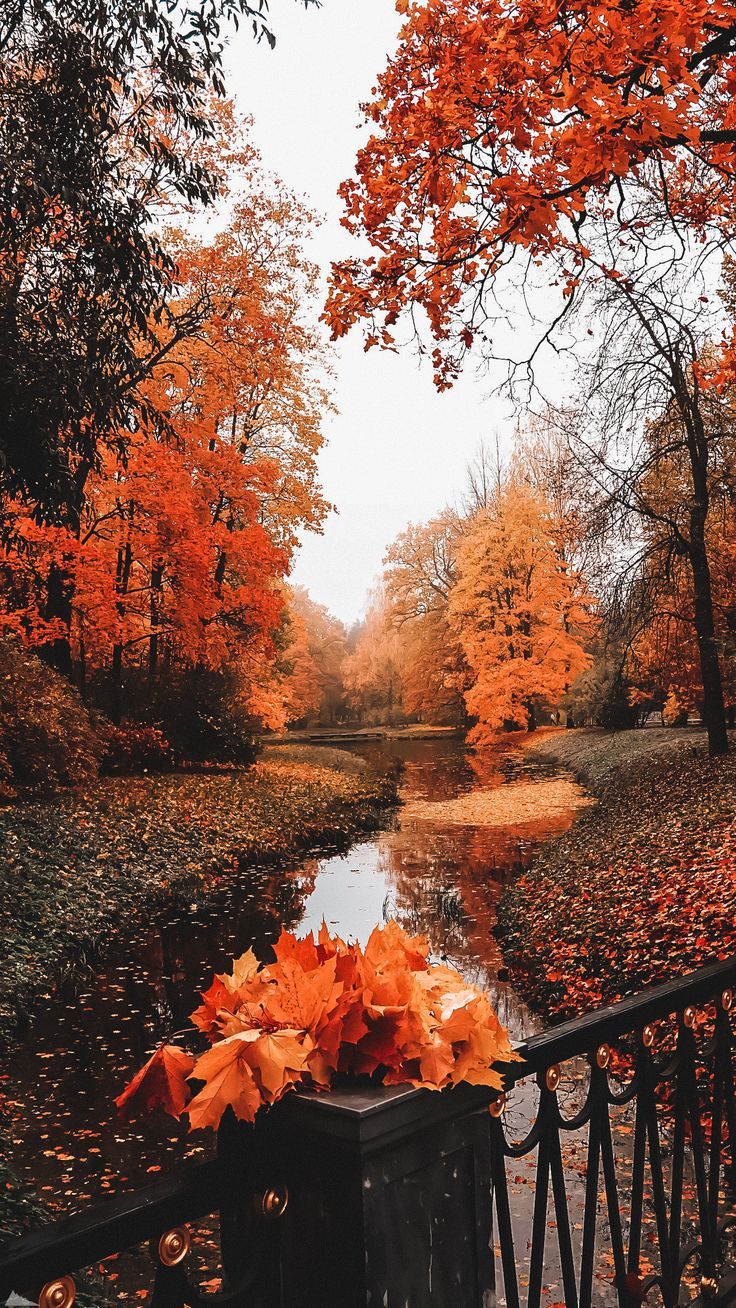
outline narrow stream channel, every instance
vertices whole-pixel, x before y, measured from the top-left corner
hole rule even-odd
[[[200,988],[250,944],[264,957],[282,925],[301,932],[318,928],[323,917],[341,936],[365,939],[376,923],[393,916],[411,930],[428,936],[433,953],[458,967],[470,980],[486,987],[516,1040],[532,1032],[537,1023],[510,986],[498,977],[502,957],[494,933],[496,905],[506,878],[521,865],[527,865],[538,843],[567,828],[574,819],[574,807],[551,809],[544,798],[554,773],[509,747],[471,755],[458,740],[361,743],[359,754],[389,754],[403,763],[402,808],[377,835],[357,841],[346,854],[324,849],[291,869],[252,869],[234,876],[227,889],[205,906],[193,903],[187,912],[153,921],[122,947],[116,942],[100,971],[49,996],[26,1041],[13,1055],[6,1088],[13,1116],[11,1160],[15,1172],[59,1211],[71,1211],[103,1196],[143,1183],[183,1158],[207,1153],[210,1143],[158,1124],[130,1127],[117,1121],[112,1100],[157,1040],[185,1025]],[[503,786],[503,816],[489,825],[481,802]],[[514,812],[514,796],[525,798],[517,821]],[[536,815],[533,786],[539,785],[540,811]]]

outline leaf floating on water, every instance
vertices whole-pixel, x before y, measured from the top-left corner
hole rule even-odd
[[[431,801],[416,799],[405,805],[402,811],[402,819],[405,824],[413,820],[481,827],[507,827],[542,821],[551,817],[572,815],[576,810],[593,805],[595,801],[575,782],[566,778],[553,778],[529,782],[523,781],[488,789],[475,790],[446,801]]]

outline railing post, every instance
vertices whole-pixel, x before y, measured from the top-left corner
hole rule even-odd
[[[253,1150],[261,1183],[268,1185],[269,1166],[284,1201],[282,1212],[268,1225],[279,1241],[267,1254],[272,1267],[263,1274],[271,1288],[268,1308],[406,1308],[435,1308],[439,1304],[462,1304],[464,1308],[482,1308],[491,1301],[492,1286],[489,1100],[494,1096],[484,1089],[465,1086],[438,1094],[404,1087],[367,1087],[333,1091],[329,1096],[291,1096],[261,1118],[252,1132],[244,1129],[243,1180],[253,1190],[249,1153]]]

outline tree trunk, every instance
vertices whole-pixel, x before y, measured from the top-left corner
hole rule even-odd
[[[707,555],[704,545],[699,548],[693,538],[690,557],[693,579],[694,612],[703,690],[703,722],[707,732],[709,751],[712,756],[727,754],[729,748],[722,681],[715,630],[710,572]]]
[[[118,550],[116,577],[116,592],[118,596],[116,603],[116,609],[122,625],[125,615],[125,596],[127,592],[133,560],[131,543],[129,538],[125,545]],[[123,645],[120,640],[113,645],[111,672],[111,716],[114,723],[119,726],[122,716],[122,690]],[[131,500],[128,511],[128,520],[132,523],[134,511],[133,503]]]
[[[67,678],[73,681],[73,664],[70,635],[75,586],[74,578],[56,563],[52,563],[48,573],[44,616],[47,621],[60,620],[66,628],[65,634],[42,646],[39,651],[40,657]],[[82,459],[74,477],[74,491],[72,501],[68,507],[68,527],[78,541],[80,537],[86,482],[92,467],[88,461]]]
[[[111,669],[111,689],[110,712],[111,719],[116,726],[120,725],[122,717],[122,647],[120,643],[116,643],[113,647]]]
[[[697,390],[691,398],[679,367],[676,374],[676,393],[685,428],[694,494],[689,515],[690,536],[688,553],[693,577],[694,620],[699,653],[703,691],[703,720],[707,733],[710,756],[724,755],[729,751],[722,680],[716,637],[710,570],[706,538],[706,526],[710,504],[709,469],[709,449],[704,420],[699,406]]]
[[[87,676],[86,653],[84,635],[80,635],[79,650],[79,672],[78,683],[81,697],[86,703],[87,697]]]
[[[151,591],[150,598],[150,611],[151,633],[149,644],[149,654],[148,665],[149,681],[153,682],[157,671],[159,651],[159,625],[160,619],[159,604],[162,587],[163,575],[163,564],[159,563],[152,567],[150,582]]]
[[[72,679],[73,667],[69,631],[71,622],[74,587],[72,579],[58,564],[52,563],[47,577],[44,616],[47,621],[59,621],[64,624],[65,633],[46,643],[39,650],[41,658],[52,667],[70,680]]]

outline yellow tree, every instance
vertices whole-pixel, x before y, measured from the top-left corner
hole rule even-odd
[[[347,653],[347,635],[344,625],[323,606],[313,600],[304,588],[296,586],[288,590],[288,620],[290,631],[290,644],[286,651],[287,674],[285,684],[289,720],[316,719],[328,723],[336,722],[344,703],[342,672]]]
[[[361,719],[373,722],[393,722],[404,717],[401,668],[401,647],[399,635],[392,623],[390,610],[383,587],[379,585],[372,594],[366,616],[357,633],[353,647],[343,666],[344,684],[351,706]]]
[[[457,580],[450,595],[448,610],[450,626],[461,646],[473,680],[464,697],[468,713],[478,720],[469,738],[476,743],[486,743],[495,730],[535,727],[538,706],[557,703],[575,678],[591,662],[582,642],[591,622],[591,603],[581,574],[566,562],[559,525],[550,506],[536,490],[512,482],[470,521],[457,549]]]
[[[448,510],[426,524],[411,525],[394,541],[387,554],[384,581],[391,622],[399,637],[401,674],[404,707],[408,716],[439,723],[455,723],[462,718],[462,691],[465,679],[464,661],[460,645],[448,626],[447,611],[449,597],[456,576],[455,555],[461,527],[457,514]]]
[[[311,652],[308,627],[302,615],[290,603],[286,615],[286,623],[288,643],[283,660],[283,678],[282,689],[287,723],[301,723],[318,717],[322,699],[318,668]]]

